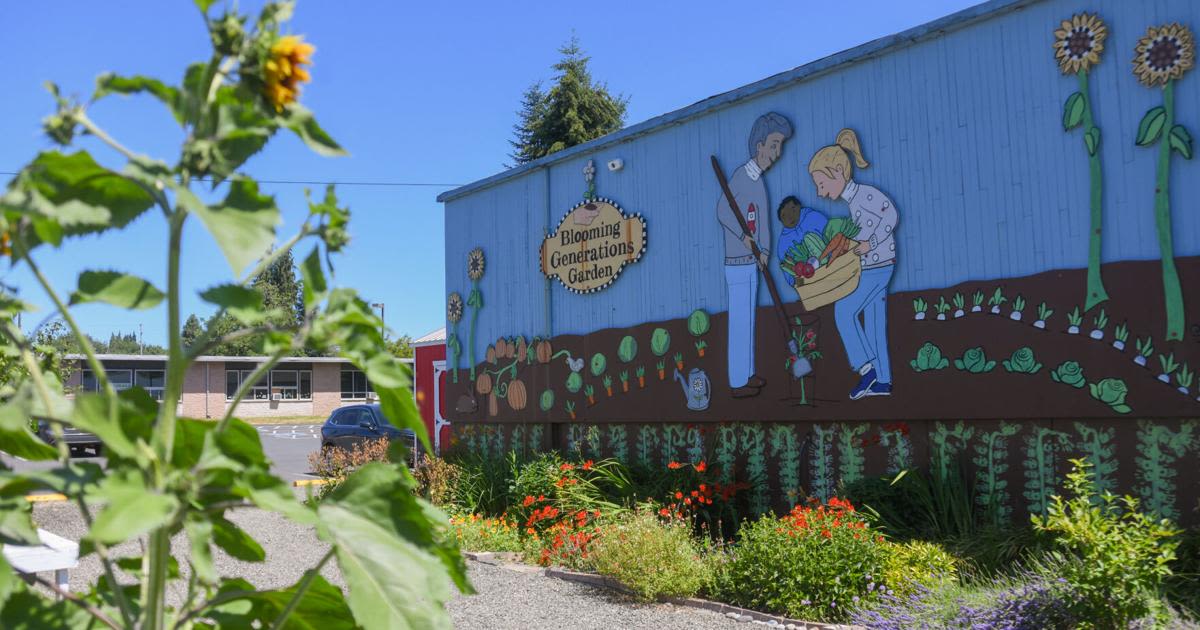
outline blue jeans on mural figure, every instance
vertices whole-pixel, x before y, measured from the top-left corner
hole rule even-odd
[[[863,270],[856,290],[835,303],[835,321],[852,369],[859,372],[862,377],[859,384],[851,393],[851,398],[855,399],[871,395],[888,395],[891,391],[891,373],[887,339],[886,313],[888,288],[894,269],[894,265]]]
[[[754,263],[743,265],[725,265],[725,272],[728,295],[728,340],[727,347],[729,383],[732,389],[745,386],[754,372],[755,318],[757,302],[758,268]]]

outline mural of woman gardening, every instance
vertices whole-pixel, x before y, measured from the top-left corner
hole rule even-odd
[[[850,251],[858,256],[862,271],[856,289],[835,302],[835,321],[852,369],[858,372],[860,380],[850,393],[852,401],[869,396],[886,396],[892,393],[892,378],[888,344],[886,315],[888,288],[895,268],[896,252],[894,233],[898,223],[898,209],[888,196],[873,186],[856,182],[853,177],[853,168],[865,169],[869,165],[864,157],[857,134],[853,130],[844,129],[836,135],[835,144],[820,148],[810,160],[808,169],[820,197],[843,200],[849,205],[850,218],[857,230],[851,229],[846,233],[856,233],[848,239],[843,232],[836,234],[822,254],[829,262]]]

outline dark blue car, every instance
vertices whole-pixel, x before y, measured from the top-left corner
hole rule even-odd
[[[389,423],[378,404],[369,405],[363,404],[342,407],[333,411],[321,428],[321,447],[323,452],[337,447],[350,451],[357,444],[370,440],[386,439],[391,442],[400,441],[410,449],[410,464],[416,464],[416,434],[410,429],[399,429]]]

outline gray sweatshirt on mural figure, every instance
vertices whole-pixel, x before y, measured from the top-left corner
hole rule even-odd
[[[759,246],[765,254],[769,252],[770,244],[769,209],[767,192],[761,170],[752,158],[747,164],[735,170],[728,180],[729,187]],[[742,240],[744,232],[726,198],[722,193],[717,202],[717,217],[724,228],[725,258],[725,265],[739,265],[754,264],[754,257],[751,251]],[[759,238],[759,234],[766,235],[766,238]]]
[[[896,257],[894,231],[898,223],[898,210],[887,196],[875,187],[857,183],[852,180],[847,182],[841,197],[848,203],[851,217],[861,229],[855,240],[868,242],[871,250],[860,258],[863,269],[876,268],[894,264]]]

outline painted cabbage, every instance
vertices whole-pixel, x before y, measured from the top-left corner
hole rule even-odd
[[[622,362],[629,363],[636,357],[638,348],[637,343],[634,337],[630,335],[625,335],[619,343],[618,356]]]
[[[946,368],[949,364],[948,359],[942,356],[940,348],[931,342],[926,342],[918,351],[916,358],[910,361],[910,365],[914,371],[919,372],[930,370],[940,370]]]
[[[688,328],[690,333],[695,336],[700,336],[705,334],[709,331],[710,321],[708,314],[701,309],[695,309],[688,318]]]
[[[1050,372],[1053,381],[1069,385],[1076,388],[1082,388],[1087,385],[1082,368],[1077,361],[1066,361]]]
[[[583,384],[582,375],[578,372],[573,372],[567,377],[566,386],[567,390],[572,393],[577,393],[581,388]]]
[[[546,389],[540,396],[540,409],[545,412],[550,410],[554,404],[554,394],[553,390]]]
[[[966,351],[962,357],[955,359],[954,364],[957,369],[971,373],[984,373],[992,371],[997,363],[993,360],[988,360],[983,347],[975,347]]]
[[[660,327],[654,330],[651,337],[651,351],[657,356],[664,356],[669,349],[670,343],[670,333],[665,329]]]
[[[604,373],[607,365],[606,358],[602,353],[595,353],[591,359],[590,366],[592,374],[597,377]]]
[[[1033,351],[1030,347],[1026,346],[1018,349],[1012,355],[1010,359],[1003,361],[1004,368],[1010,372],[1032,374],[1037,373],[1042,368],[1042,364],[1036,361]]]
[[[1132,410],[1125,402],[1127,394],[1127,387],[1123,380],[1115,378],[1107,378],[1089,385],[1092,397],[1108,405],[1115,411],[1123,414],[1128,413]]]

